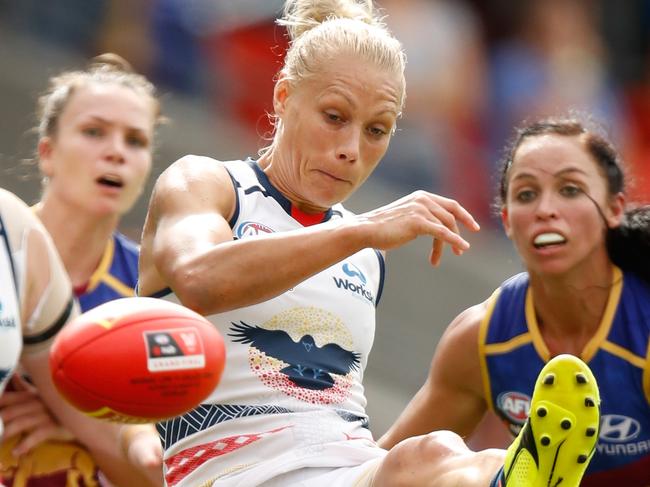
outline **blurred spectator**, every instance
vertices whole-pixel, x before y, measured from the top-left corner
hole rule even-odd
[[[608,128],[626,156],[637,183],[636,194],[647,200],[650,193],[650,112],[649,63],[650,0],[611,2],[604,0],[530,0],[522,3],[509,0],[376,0],[387,12],[389,26],[403,42],[407,53],[407,105],[388,155],[375,174],[407,190],[416,187],[443,192],[459,200],[485,223],[490,197],[489,173],[513,127],[523,120],[575,108],[592,113],[609,124]],[[270,109],[272,78],[281,65],[287,43],[283,29],[273,23],[283,4],[282,0],[151,0],[0,0],[0,20],[41,40],[55,43],[89,56],[101,51],[114,51],[129,59],[137,70],[150,76],[159,86],[192,96],[208,95],[216,113],[247,125],[263,138],[272,128],[266,114]]]
[[[627,0],[623,2],[613,2],[609,0],[598,0],[598,10],[600,14],[599,24],[603,34],[603,38],[610,54],[609,59],[610,74],[617,84],[621,85],[642,80],[645,75],[646,54],[648,51],[650,11],[650,2],[646,0]]]
[[[55,43],[67,48],[79,51],[85,55],[93,55],[94,42],[97,30],[101,26],[108,4],[110,0],[50,0],[46,1],[38,0],[7,0],[2,10],[16,29],[25,31],[41,41]]]
[[[282,2],[273,0],[170,0],[155,0],[152,15],[153,36],[156,44],[157,58],[154,74],[158,82],[175,90],[189,94],[201,94],[207,89],[216,97],[218,110],[228,109],[229,102],[222,106],[221,101],[236,88],[236,96],[246,98],[245,90],[248,84],[246,71],[240,71],[253,64],[254,70],[256,58],[261,56],[266,66],[271,52],[258,53],[259,49],[239,48],[240,44],[257,44],[258,29],[251,27],[251,33],[245,32],[251,26],[263,25],[265,30],[271,27]],[[263,107],[259,103],[256,107],[258,117],[263,112]],[[236,72],[230,72],[233,63],[230,58],[234,58]],[[252,97],[256,98],[254,86],[250,91]],[[271,76],[262,76],[265,80]],[[251,119],[248,113],[245,119]]]
[[[616,49],[616,57],[618,61],[616,73],[625,83],[626,120],[627,124],[626,136],[625,157],[630,166],[630,172],[633,178],[631,196],[637,201],[650,204],[650,0],[631,0],[623,5],[618,3],[610,4],[606,2],[609,38]]]
[[[190,95],[199,95],[203,93],[204,85],[202,54],[198,40],[198,33],[193,22],[191,4],[188,0],[157,0],[152,12],[152,35],[156,48],[156,52],[152,75],[158,85],[172,89],[177,92]]]
[[[489,186],[483,160],[486,155],[481,125],[486,99],[486,67],[481,25],[473,10],[462,0],[384,0],[378,3],[387,11],[389,27],[403,43],[407,56],[406,78],[407,82],[407,98],[403,119],[398,122],[398,131],[386,157],[377,174],[387,176],[394,183],[436,191],[442,191],[457,199],[482,221],[487,217]]]
[[[213,82],[210,91],[217,110],[229,112],[235,120],[250,127],[262,138],[269,136],[272,127],[266,114],[272,112],[271,102],[275,75],[281,68],[287,44],[284,29],[275,25],[275,20],[279,15],[283,4],[283,0],[239,0],[235,2],[223,0],[194,0],[202,5],[205,10],[211,9],[210,24],[204,20],[201,35],[208,65],[213,75]]]
[[[526,2],[514,36],[498,43],[493,49],[491,63],[491,92],[490,135],[493,154],[491,160],[497,160],[503,141],[509,139],[511,127],[517,126],[524,120],[575,109],[592,113],[596,118],[609,122],[609,129],[617,140],[620,136],[620,107],[615,88],[608,75],[608,54],[598,27],[597,4],[595,0],[531,0]]]
[[[626,109],[628,125],[627,134],[626,159],[630,166],[630,171],[633,178],[631,196],[637,201],[650,204],[650,56],[648,56],[647,71],[644,78],[635,83],[630,83],[626,93]]]
[[[153,8],[158,0],[108,0],[103,22],[98,31],[94,46],[97,52],[113,52],[129,60],[134,69],[148,76],[152,72],[155,49],[151,34],[151,21]]]
[[[217,103],[227,108],[236,120],[249,126],[262,138],[269,137],[272,126],[266,114],[273,112],[271,103],[275,76],[281,67],[287,43],[284,33],[284,29],[274,24],[274,17],[259,22],[237,26],[231,29],[219,32],[205,39],[210,63],[220,71],[221,77],[212,88],[212,93]],[[275,43],[276,48],[268,48]]]

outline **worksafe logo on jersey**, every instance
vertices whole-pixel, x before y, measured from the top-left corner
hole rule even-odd
[[[147,331],[143,333],[147,354],[147,369],[152,372],[201,368],[205,366],[205,355],[202,340],[197,330],[193,328],[185,328],[160,331]]]
[[[236,236],[239,238],[243,238],[255,236],[262,234],[274,233],[274,230],[267,226],[259,222],[245,221],[238,225],[236,232]]]
[[[333,276],[334,283],[338,288],[346,291],[366,300],[372,304],[374,304],[374,297],[371,291],[366,288],[367,282],[367,278],[359,268],[353,264],[346,262],[340,267],[346,277],[341,277]]]
[[[517,391],[508,391],[500,394],[497,399],[497,407],[509,420],[516,424],[524,424],[528,416],[528,413],[530,408],[531,398],[527,395]]]

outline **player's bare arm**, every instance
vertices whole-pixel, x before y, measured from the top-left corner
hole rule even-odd
[[[1,201],[3,208],[10,207],[12,216],[22,225],[26,239],[27,286],[22,305],[23,313],[23,335],[28,338],[36,334],[34,330],[51,330],[57,321],[73,318],[78,312],[76,306],[72,306],[72,291],[66,272],[49,236],[30,209],[15,198],[7,199]],[[150,485],[139,470],[129,464],[119,450],[115,448],[120,427],[115,424],[99,422],[82,414],[67,403],[59,394],[52,383],[49,366],[49,347],[51,343],[50,338],[33,345],[25,344],[21,360],[24,368],[34,382],[45,402],[60,422],[96,456],[98,464],[107,475],[119,485],[127,485],[135,479],[143,485]],[[105,441],[112,438],[116,441]]]
[[[322,224],[296,231],[279,233],[243,241],[233,241],[228,221],[236,205],[232,182],[226,170],[212,159],[189,156],[172,165],[159,179],[155,187],[143,237],[140,269],[146,270],[141,277],[140,295],[152,294],[169,285],[186,305],[204,314],[210,314],[257,303],[274,297],[319,271],[364,248],[370,247],[386,250],[398,247],[422,235],[433,236],[432,264],[439,260],[443,244],[450,244],[459,254],[470,246],[459,234],[457,220],[475,231],[479,226],[468,213],[454,201],[424,192],[416,192],[389,205],[361,215],[355,219]],[[310,255],[311,259],[295,259],[295,255]],[[155,271],[149,264],[152,260],[155,264]]]
[[[324,224],[298,231],[272,235],[244,241],[234,241],[227,220],[234,210],[235,198],[231,180],[225,169],[214,160],[192,156],[178,161],[160,177],[153,194],[150,212],[145,225],[141,256],[141,269],[148,269],[153,261],[157,275],[150,271],[142,274],[140,294],[145,295],[159,291],[167,282],[186,305],[203,314],[209,314],[248,305],[268,299],[286,290],[316,272],[365,247],[361,232],[355,231],[351,224]],[[305,255],[312,254],[312,259],[295,259],[295,255]]]
[[[442,429],[449,429],[462,436],[466,436],[472,432],[485,412],[486,406],[483,396],[478,350],[478,341],[479,325],[485,314],[486,303],[481,303],[466,310],[452,321],[437,346],[426,381],[411,401],[408,406],[392,427],[379,441],[380,445],[385,448],[390,448],[402,440],[425,431],[434,431]]]

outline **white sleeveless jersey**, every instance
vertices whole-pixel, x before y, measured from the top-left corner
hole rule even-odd
[[[333,467],[356,465],[354,455],[326,454],[329,445],[355,441],[375,445],[367,426],[366,403],[362,383],[363,373],[373,342],[375,330],[375,307],[380,297],[383,283],[384,261],[381,253],[372,249],[364,249],[302,282],[281,295],[262,303],[207,317],[217,327],[225,340],[227,361],[220,384],[205,403],[190,413],[158,425],[165,448],[166,479],[169,485],[208,485],[218,478],[216,485],[228,485],[228,477],[248,471],[254,472],[257,464],[271,462],[279,472],[312,466]],[[232,178],[237,197],[236,211],[230,222],[234,239],[245,239],[304,228],[292,215],[292,204],[272,186],[264,173],[253,160],[224,162]],[[339,204],[325,214],[325,220],[345,218],[351,215]],[[171,290],[165,290],[156,296],[179,302]],[[255,485],[257,477],[252,476],[231,485]],[[295,259],[309,259],[309,255],[296,255]]]
[[[0,395],[3,391],[18,362],[22,348],[22,337],[20,316],[19,293],[23,289],[22,268],[21,264],[24,253],[18,247],[14,253],[12,242],[9,237],[9,231],[0,210]]]
[[[26,352],[37,350],[47,345],[66,322],[75,308],[75,304],[72,299],[70,283],[49,235],[31,209],[13,194],[0,188],[0,394],[3,392],[19,360],[24,344]],[[32,232],[38,232],[44,242],[48,266],[48,284],[36,301],[36,305],[27,320],[21,316],[21,305],[26,289],[26,273],[28,258],[28,240]]]

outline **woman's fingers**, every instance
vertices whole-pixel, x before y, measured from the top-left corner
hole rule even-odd
[[[24,414],[14,418],[10,422],[5,421],[5,434],[8,438],[17,434],[29,432],[36,427],[42,424],[52,423],[51,418],[45,416],[40,414],[35,415],[33,414]]]
[[[465,226],[472,231],[478,231],[480,226],[468,211],[454,200],[423,191],[417,191],[378,209],[374,210],[359,217],[362,221],[371,223],[371,232],[372,246],[385,250],[390,250],[401,246],[420,236],[430,235],[434,239],[430,256],[430,262],[434,265],[438,265],[442,256],[445,244],[450,245],[454,254],[461,255],[471,246],[461,235],[459,225]]]
[[[437,222],[429,222],[429,229],[428,233],[442,245],[445,243],[461,251],[461,253],[469,249],[471,245],[462,236],[441,223]]]
[[[440,197],[432,200],[432,204],[429,208],[433,217],[439,221],[446,227],[456,234],[460,234],[459,222],[472,231],[479,231],[480,227],[471,214],[455,201]]]
[[[37,390],[35,386],[27,380],[20,374],[16,372],[12,377],[11,381],[12,385],[16,391],[30,391],[35,394],[37,394]]]
[[[461,222],[465,227],[472,231],[480,231],[480,225],[466,209],[455,200],[436,195],[432,195],[434,201],[442,208],[452,216],[450,217],[454,220],[454,224],[457,228],[457,222]]]
[[[15,456],[19,456],[25,454],[41,443],[47,440],[69,441],[75,438],[74,436],[66,430],[55,423],[49,421],[43,424],[38,424],[27,433],[16,446],[13,451]]]
[[[0,413],[11,406],[20,405],[28,401],[33,400],[35,396],[31,392],[23,391],[15,391],[5,390],[0,396]]]
[[[16,400],[0,408],[0,415],[6,426],[11,422],[22,416],[29,416],[33,417],[44,416],[49,416],[49,414],[41,400],[33,396],[18,392],[7,392],[4,394],[12,394]]]
[[[428,207],[434,221],[439,221],[442,226],[451,232],[447,233],[440,227],[434,227],[434,240],[430,260],[433,266],[437,266],[442,256],[444,243],[450,244],[455,255],[462,255],[465,250],[469,249],[469,243],[460,236],[460,229],[457,222],[460,222],[472,231],[477,231],[481,228],[470,213],[454,200],[431,194]]]
[[[52,416],[40,397],[35,387],[17,374],[12,379],[13,390],[6,390],[0,397],[0,416],[4,424],[4,434],[6,438],[18,435],[24,435],[14,449],[14,455],[22,455],[43,441],[50,439],[56,439],[61,440],[72,439],[72,435],[63,428],[59,424]]]
[[[433,241],[432,250],[430,256],[430,262],[432,266],[437,267],[439,264],[442,256],[444,245],[442,241],[434,237]]]

